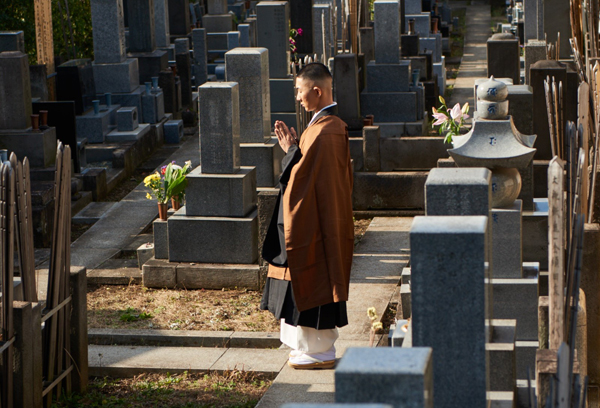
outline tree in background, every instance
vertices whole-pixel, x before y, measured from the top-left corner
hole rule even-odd
[[[57,64],[75,58],[93,58],[93,45],[90,0],[52,0],[52,11],[54,46],[54,51]],[[0,31],[11,31],[20,30],[24,32],[25,40],[25,48],[31,64],[37,64],[35,30],[35,17],[33,0],[3,0],[2,12],[0,12]]]

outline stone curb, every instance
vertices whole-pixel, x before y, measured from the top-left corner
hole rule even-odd
[[[183,347],[210,347],[233,348],[279,348],[282,344],[279,338],[279,332],[244,332],[222,331],[217,332],[209,331],[201,331],[145,330],[100,329],[88,329],[88,344],[101,345],[160,346]]]

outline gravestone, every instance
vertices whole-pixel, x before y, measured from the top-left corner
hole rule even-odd
[[[191,61],[191,57],[189,51],[189,38],[179,38],[175,40],[177,73],[181,82],[181,102],[183,107],[187,107],[193,110],[192,101],[192,82]]]
[[[51,127],[32,129],[31,116],[32,112],[31,93],[28,58],[26,54],[19,51],[8,51],[0,53],[0,99],[0,143],[9,153],[13,152],[20,158],[27,156],[32,167],[47,167],[54,163],[56,152],[56,129]]]
[[[257,46],[269,49],[269,73],[271,78],[286,78],[289,73],[290,56],[289,39],[290,10],[288,2],[284,1],[264,1],[257,4],[256,8],[257,18]]]
[[[325,60],[329,60],[330,57],[334,55],[335,39],[334,40],[333,20],[334,12],[332,6],[329,4],[314,4],[312,13],[313,19],[312,25],[313,33],[313,52],[318,55],[320,59],[324,56]],[[325,26],[322,25],[324,21]]]
[[[91,5],[94,45],[94,53],[95,59],[92,64],[93,68],[96,92],[100,94],[111,92],[127,93],[134,91],[139,85],[138,59],[127,58],[126,53],[123,16],[124,12],[122,0],[91,0]]]
[[[537,40],[529,40],[525,45],[524,49],[525,67],[525,82],[527,85],[531,85],[530,78],[530,67],[538,61],[546,59],[546,42]]]
[[[526,43],[530,40],[540,40],[544,39],[544,0],[524,0],[524,17],[525,21],[524,28],[524,42]]]
[[[333,83],[334,95],[338,105],[338,115],[348,126],[350,130],[361,129],[363,125],[360,110],[359,70],[357,56],[356,54],[340,54],[334,57]]]
[[[24,31],[0,31],[0,52],[9,51],[19,51],[25,53],[24,36]]]
[[[346,351],[336,367],[335,374],[335,399],[336,403],[354,404],[359,403],[384,403],[389,404],[396,408],[433,408],[435,390],[433,386],[434,378],[432,356],[432,349],[428,347],[394,348],[351,348]]]
[[[415,217],[410,234],[411,259],[412,319],[412,346],[417,347],[431,347],[435,357],[433,363],[433,394],[436,408],[470,407],[485,406],[488,374],[486,350],[485,305],[487,301],[487,292],[485,288],[485,259],[488,228],[488,219],[484,216],[429,216]]]
[[[201,165],[187,175],[186,205],[168,218],[169,262],[227,263],[252,264],[258,260],[258,235],[256,179],[256,172],[254,167],[240,167],[240,146],[239,87],[237,83],[229,82],[209,83],[199,86],[199,116]]]
[[[257,183],[258,187],[272,187],[276,185],[281,171],[281,160],[284,154],[279,145],[277,139],[271,137],[271,110],[269,72],[269,51],[265,48],[237,48],[225,53],[226,80],[230,82],[237,82],[239,86],[240,114],[240,139],[241,165],[246,166],[255,166]]]
[[[165,48],[169,47],[170,43],[169,15],[168,12],[168,0],[154,0],[154,18],[155,36],[156,46],[160,48]]]
[[[192,30],[193,57],[195,85],[199,86],[208,81],[207,60],[206,30],[202,28]]]
[[[505,33],[499,33],[491,36],[487,41],[487,57],[488,77],[493,76],[497,78],[512,78],[514,86],[520,84],[520,53],[519,40],[511,34]]]
[[[543,6],[538,5],[538,13],[543,10],[543,30],[542,35],[538,36],[539,41],[543,39],[547,36],[547,41],[551,43],[557,41],[558,33],[561,33],[560,40],[560,53],[559,58],[564,59],[569,59],[571,54],[571,49],[569,39],[571,31],[570,15],[570,3],[564,2],[560,0],[544,0]],[[540,22],[538,19],[538,33]]]
[[[399,1],[391,0],[376,0],[374,4],[375,22],[376,26],[375,31],[375,60],[377,64],[398,64],[400,61],[400,9],[401,5]]]
[[[191,24],[190,15],[189,0],[169,0],[168,3],[169,31],[172,39],[179,36],[187,36],[189,33]]]

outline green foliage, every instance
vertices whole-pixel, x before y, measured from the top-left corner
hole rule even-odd
[[[152,314],[144,312],[139,313],[138,314],[136,309],[129,307],[120,315],[120,320],[126,322],[130,322],[148,319],[152,318],[153,316]]]
[[[90,0],[52,0],[52,8],[53,38],[55,56],[60,56],[65,61],[72,58],[93,58],[93,47]],[[0,16],[0,31],[23,31],[25,39],[25,49],[29,57],[30,64],[37,64],[35,19],[34,4],[33,0],[3,0]],[[67,15],[67,6],[70,17],[70,25]],[[71,40],[71,29],[73,33],[72,35],[73,43]]]

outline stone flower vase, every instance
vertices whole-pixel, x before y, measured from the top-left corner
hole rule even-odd
[[[167,219],[168,204],[166,203],[158,203],[159,220],[166,221]]]
[[[180,198],[172,197],[171,200],[171,202],[173,210],[177,211],[178,210],[181,208],[181,201],[178,199]]]

